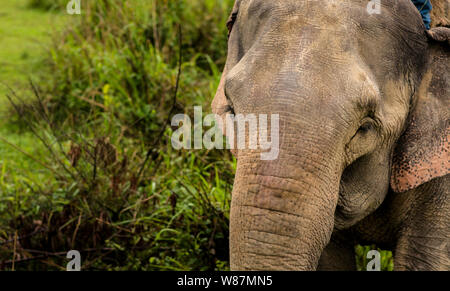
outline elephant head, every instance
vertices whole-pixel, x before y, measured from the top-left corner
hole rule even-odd
[[[351,227],[373,212],[381,205],[390,189],[401,193],[449,173],[449,47],[449,29],[443,28],[426,32],[419,13],[410,0],[382,0],[380,13],[368,14],[367,0],[340,1],[294,0],[237,0],[228,24],[230,31],[227,62],[212,106],[215,113],[222,116],[232,112],[236,114],[279,114],[279,156],[275,161],[260,160],[260,150],[240,149],[234,152],[238,160],[232,199],[230,222],[230,237],[231,269],[236,270],[314,270],[333,231]]]

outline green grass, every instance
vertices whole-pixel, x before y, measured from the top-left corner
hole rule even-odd
[[[19,148],[24,152],[38,159],[42,154],[42,148],[37,144],[34,136],[29,132],[22,130],[17,126],[12,125],[9,119],[11,112],[11,106],[5,94],[13,95],[8,87],[12,88],[17,94],[26,99],[30,94],[28,79],[36,79],[36,75],[44,73],[42,62],[51,42],[51,36],[58,30],[64,29],[64,21],[69,19],[62,13],[53,13],[29,9],[27,0],[0,0],[0,139],[0,167],[4,173],[2,177],[3,181],[10,179],[19,185],[26,176],[35,176],[39,179],[42,178],[42,171],[39,164],[32,159],[15,149],[15,147]]]
[[[69,18],[63,13],[41,11],[28,8],[28,0],[0,0],[0,81],[17,90],[24,91],[27,87],[27,81],[29,77],[40,72],[40,66],[44,52],[48,49],[52,34],[55,30],[64,29],[64,21]],[[5,87],[0,85],[0,108],[4,108],[8,105],[4,96],[8,92]]]
[[[79,249],[83,254],[84,268],[95,270],[226,270],[228,265],[228,214],[234,162],[227,153],[203,151],[193,153],[173,151],[168,143],[169,127],[159,143],[154,143],[168,115],[177,74],[178,33],[176,23],[184,18],[182,74],[176,112],[188,111],[193,105],[207,105],[218,81],[226,47],[226,32],[225,23],[231,1],[226,2],[214,0],[189,2],[181,1],[126,1],[105,0],[92,2],[85,6],[84,21],[53,36],[51,43],[40,39],[50,50],[39,50],[41,72],[35,75],[26,61],[14,63],[15,68],[25,67],[18,78],[7,74],[10,82],[17,81],[15,89],[26,86],[22,74],[32,74],[42,93],[44,111],[34,99],[25,97],[34,106],[20,106],[22,122],[5,121],[9,131],[6,136],[8,143],[16,144],[34,158],[22,157],[8,145],[3,144],[4,157],[0,179],[0,268],[12,269],[12,257],[17,270],[49,269],[62,270],[67,262],[61,253],[69,249]],[[15,232],[19,238],[18,257],[13,256],[10,242],[15,240]],[[151,148],[157,154],[143,167],[146,154]],[[76,163],[70,156],[73,148],[81,149]],[[194,19],[201,13],[211,15],[199,22]],[[49,257],[41,258],[34,253],[47,252]],[[29,133],[28,126],[39,136]],[[18,120],[17,115],[12,115],[12,120]],[[53,15],[38,9],[44,15]],[[43,231],[34,234],[36,228]]]

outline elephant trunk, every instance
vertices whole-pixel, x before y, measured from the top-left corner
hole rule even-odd
[[[330,160],[326,160],[327,155],[325,151],[311,150],[298,151],[294,153],[282,150],[277,161],[260,161],[252,154],[239,154],[238,164],[233,192],[230,222],[230,242],[231,266],[232,270],[315,270],[323,250],[330,240],[334,224],[334,214],[337,204],[339,188],[339,172]]]

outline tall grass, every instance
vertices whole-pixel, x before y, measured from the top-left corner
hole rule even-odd
[[[104,0],[83,3],[83,15],[61,35],[57,35],[46,64],[47,71],[34,88],[35,102],[29,104],[20,102],[18,96],[11,98],[23,124],[47,150],[46,158],[38,160],[46,179],[29,179],[23,187],[12,186],[14,177],[6,177],[1,197],[3,210],[0,215],[0,254],[1,268],[32,269],[65,269],[65,253],[72,248],[82,252],[84,269],[131,270],[223,270],[228,269],[228,216],[230,195],[235,162],[228,153],[212,151],[175,152],[169,144],[170,127],[165,127],[169,112],[192,114],[193,105],[203,105],[206,111],[220,77],[219,72],[223,65],[226,46],[226,21],[232,1],[128,1]],[[176,93],[176,104],[171,103]]]

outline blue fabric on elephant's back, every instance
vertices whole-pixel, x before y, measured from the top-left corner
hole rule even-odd
[[[430,29],[431,19],[431,15],[430,15],[432,8],[431,0],[412,0],[412,1],[422,15],[422,18],[427,29]]]

